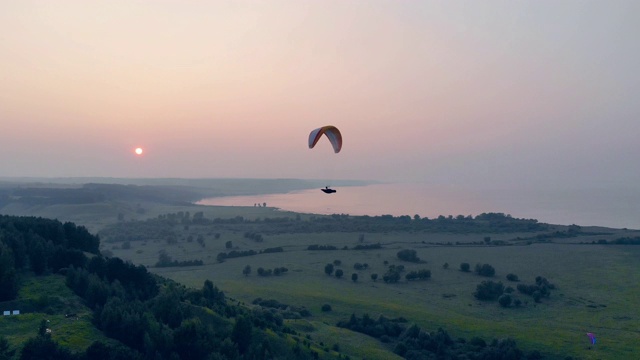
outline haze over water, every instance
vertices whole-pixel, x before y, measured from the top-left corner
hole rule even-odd
[[[434,218],[440,215],[470,215],[474,216],[486,212],[501,212],[517,218],[537,219],[542,222],[562,225],[601,226],[620,228],[640,229],[640,193],[625,189],[543,190],[483,190],[454,186],[439,186],[411,183],[403,183],[348,187],[337,187],[338,193],[328,195],[316,189],[279,194],[211,198],[202,200],[198,204],[209,205],[236,206],[252,206],[265,203],[270,207],[304,213],[366,215],[374,216],[388,214],[396,216],[404,215]]]

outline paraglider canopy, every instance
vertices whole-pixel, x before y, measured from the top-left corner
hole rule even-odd
[[[342,136],[339,130],[334,126],[328,125],[316,129],[312,131],[309,135],[309,139],[308,144],[310,149],[314,148],[317,143],[324,134],[330,141],[335,153],[339,153],[342,147]]]
[[[596,338],[594,334],[589,332],[589,333],[585,334],[587,335],[589,339],[591,344],[594,345],[596,344]]]

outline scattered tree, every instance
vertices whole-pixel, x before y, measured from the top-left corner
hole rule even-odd
[[[431,271],[427,269],[421,269],[423,270],[416,271],[412,271],[405,275],[405,277],[408,281],[415,280],[425,280],[430,278],[431,276]]]
[[[491,277],[495,275],[495,270],[492,266],[488,264],[484,264],[480,265],[481,264],[476,264],[475,268],[475,272],[479,275],[487,277]]]
[[[246,265],[244,268],[242,273],[246,276],[248,276],[251,272],[251,267],[250,265]]]
[[[495,282],[487,280],[478,285],[474,294],[475,297],[480,300],[494,300],[499,298],[503,294],[504,290],[504,285],[500,282]]]
[[[333,273],[334,269],[334,265],[332,264],[326,264],[324,270],[325,274],[330,275]]]
[[[503,307],[508,307],[511,305],[512,301],[512,297],[508,294],[502,294],[498,299],[499,304]]]
[[[470,270],[470,264],[468,263],[461,263],[460,266],[460,270],[464,272],[469,272]]]
[[[421,260],[417,256],[416,250],[409,249],[406,249],[402,250],[397,253],[397,257],[401,260],[407,261],[410,262],[418,262]]]

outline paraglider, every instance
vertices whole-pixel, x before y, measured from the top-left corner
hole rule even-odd
[[[331,189],[327,186],[323,189],[320,190],[328,194],[332,193],[336,193],[337,191],[338,190]]]
[[[313,149],[324,134],[328,138],[331,145],[333,149],[336,154],[340,152],[342,147],[342,136],[340,131],[334,126],[328,125],[315,129],[309,134],[308,145],[310,149]],[[326,186],[322,191],[327,194],[336,193],[337,191]]]
[[[596,343],[596,338],[594,334],[589,332],[589,333],[586,334],[588,337],[591,345],[595,345]]]
[[[342,146],[342,136],[339,130],[334,126],[329,125],[318,128],[312,131],[309,135],[309,140],[308,144],[310,149],[314,148],[317,143],[323,135],[326,135],[330,142],[333,147],[335,153],[340,153]]]

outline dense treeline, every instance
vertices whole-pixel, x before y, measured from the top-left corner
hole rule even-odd
[[[20,271],[31,270],[37,275],[48,273],[54,273],[69,266],[83,266],[87,259],[84,252],[98,254],[99,239],[88,232],[84,227],[69,223],[62,223],[56,220],[28,217],[0,216],[0,301],[13,300],[17,295]]]
[[[105,258],[98,253],[99,239],[71,223],[62,224],[54,220],[1,216],[0,221],[0,288],[5,301],[15,298],[19,285],[18,274],[29,271],[37,275],[59,271],[66,274],[66,284],[93,312],[92,323],[107,336],[117,341],[107,343],[95,342],[82,353],[74,353],[56,343],[47,331],[45,322],[41,326],[37,336],[26,341],[21,349],[11,349],[4,338],[0,336],[0,358],[41,359],[120,359],[238,359],[310,359],[319,357],[313,350],[290,346],[282,336],[296,332],[283,325],[282,318],[267,311],[251,310],[245,307],[228,304],[224,293],[207,280],[201,289],[189,289],[152,274],[142,265],[137,266],[117,258]],[[93,252],[94,256],[86,257],[85,252]],[[40,257],[45,262],[37,262]]]
[[[208,219],[199,211],[191,217],[187,215],[180,216],[175,214],[162,215],[157,218],[144,221],[132,221],[115,224],[101,231],[100,235],[109,241],[130,241],[162,238],[171,235],[171,228],[176,225],[214,226],[217,230],[224,229],[230,231],[243,231],[245,236],[259,242],[264,241],[264,234],[333,232],[372,232],[409,231],[442,232],[473,233],[533,232],[546,230],[548,225],[539,223],[533,219],[519,219],[500,213],[484,213],[474,217],[454,216],[440,216],[434,219],[406,216],[393,216],[389,215],[377,216],[353,216],[347,215],[313,216],[304,221],[299,217],[279,217],[277,221],[272,221],[268,218],[251,220],[241,217]],[[151,234],[144,229],[155,229]]]
[[[604,239],[599,240],[593,243],[595,243],[603,245],[640,245],[640,236],[636,236],[638,237],[623,237],[608,241]]]
[[[476,337],[469,340],[461,339],[454,340],[446,331],[441,328],[434,332],[426,332],[416,325],[409,325],[405,318],[391,319],[381,316],[377,319],[373,319],[366,313],[360,319],[353,313],[349,321],[339,321],[337,326],[363,333],[378,339],[383,342],[394,344],[394,352],[406,359],[467,359],[471,360],[498,359],[534,359],[541,358],[539,352],[535,351],[525,356],[522,350],[518,349],[513,339],[494,340],[487,344],[483,339]]]
[[[105,184],[88,183],[77,188],[35,187],[18,187],[6,190],[11,197],[12,201],[30,204],[48,205],[55,204],[79,204],[96,203],[111,200],[124,199],[128,201],[146,201],[173,204],[189,204],[202,198],[204,190],[185,186],[171,186],[165,185],[161,186],[139,185]]]
[[[272,248],[267,248],[258,252],[254,250],[247,250],[241,251],[237,250],[233,250],[227,253],[221,251],[217,256],[217,261],[222,262],[227,259],[240,257],[253,256],[259,254],[275,253],[284,252],[284,249],[281,247],[274,247]]]
[[[313,245],[309,245],[307,248],[307,250],[312,250],[310,251],[319,250],[327,250],[325,251],[337,250],[337,247],[332,245],[319,245],[315,244]]]

